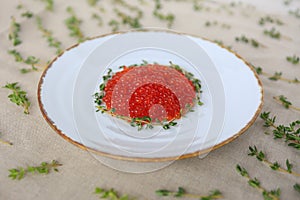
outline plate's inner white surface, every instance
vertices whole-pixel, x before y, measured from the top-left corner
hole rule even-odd
[[[110,154],[119,155],[129,157],[153,158],[168,157],[174,157],[183,155],[190,146],[195,146],[199,149],[203,149],[203,146],[213,146],[217,140],[223,126],[225,111],[225,96],[222,82],[218,72],[208,55],[197,43],[185,36],[171,33],[161,32],[127,32],[129,33],[120,34],[101,44],[86,58],[79,72],[74,86],[73,101],[73,108],[75,124],[82,144],[93,149]],[[119,67],[112,62],[119,62],[128,65],[128,61],[137,63],[146,57],[159,62],[177,61],[184,64],[182,67],[187,69],[192,72],[196,73],[195,76],[201,80],[204,87],[203,95],[207,100],[210,93],[211,95],[210,101],[204,102],[207,113],[196,115],[187,116],[187,119],[183,118],[183,123],[167,131],[160,129],[158,134],[152,134],[152,137],[137,137],[145,131],[136,132],[132,135],[126,134],[120,134],[120,128],[112,121],[99,122],[104,121],[105,118],[97,121],[92,95],[99,84],[99,80],[104,74],[104,69],[109,67],[115,68]],[[158,54],[162,54],[163,58]]]

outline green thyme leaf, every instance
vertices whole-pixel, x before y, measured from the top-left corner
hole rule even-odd
[[[53,161],[49,163],[47,162],[43,162],[38,166],[29,166],[26,168],[20,167],[7,170],[9,171],[9,173],[8,177],[9,177],[13,180],[20,180],[24,178],[28,173],[36,174],[47,174],[52,170],[56,172],[58,172],[57,166],[58,167],[63,165],[58,162],[59,161],[53,160]]]
[[[27,97],[27,93],[25,91],[21,90],[20,86],[18,86],[18,82],[14,82],[16,83],[9,83],[4,86],[4,88],[11,90],[13,92],[9,95],[8,96],[9,100],[19,106],[23,107],[24,111],[25,114],[29,114],[29,108],[31,103],[30,102]]]

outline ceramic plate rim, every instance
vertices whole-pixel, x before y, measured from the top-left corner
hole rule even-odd
[[[219,148],[231,142],[237,138],[245,132],[256,120],[262,109],[264,101],[264,91],[262,83],[258,76],[258,75],[249,62],[248,62],[237,53],[227,48],[223,44],[218,46],[225,49],[244,62],[247,67],[252,71],[260,89],[260,101],[256,111],[246,125],[237,132],[232,134],[232,136],[210,148],[193,152],[193,153],[184,154],[178,157],[171,157],[149,158],[133,157],[129,157],[118,155],[111,154],[103,152],[87,147],[80,143],[74,140],[69,137],[61,130],[57,127],[52,119],[48,115],[45,107],[42,102],[41,92],[45,78],[49,69],[50,69],[54,62],[67,52],[79,46],[82,43],[78,43],[71,46],[55,57],[49,64],[45,69],[39,79],[37,92],[38,104],[43,117],[54,131],[66,140],[76,146],[84,150],[87,150],[102,156],[119,160],[131,161],[142,162],[160,162],[174,160],[178,160],[197,156],[202,155],[211,151]],[[93,40],[99,38],[103,38],[111,35],[122,34],[130,32],[151,32],[155,31],[160,32],[164,32],[182,35],[189,36],[204,40],[212,43],[216,43],[211,40],[197,35],[179,32],[168,30],[152,30],[142,29],[144,30],[122,31],[110,33],[88,38],[85,42]]]

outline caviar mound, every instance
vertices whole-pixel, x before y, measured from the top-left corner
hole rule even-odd
[[[104,83],[100,88],[102,89],[101,96],[101,101],[94,101],[102,108],[101,111],[110,113],[112,115],[128,121],[132,121],[132,119],[143,119],[143,123],[152,122],[161,122],[172,121],[179,118],[189,111],[199,97],[197,95],[197,88],[192,80],[185,74],[188,74],[191,78],[191,73],[185,72],[179,68],[157,64],[148,64],[139,66],[135,65],[127,67],[122,65],[122,70],[114,74],[110,74],[104,78],[103,76]]]

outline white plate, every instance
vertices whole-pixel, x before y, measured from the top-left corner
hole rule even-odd
[[[262,106],[263,91],[259,79],[248,64],[238,56],[212,42],[196,37],[187,35],[162,32],[139,32],[136,38],[141,34],[150,38],[138,42],[129,49],[125,42],[128,38],[118,38],[121,34],[112,34],[92,39],[70,49],[53,61],[41,77],[38,90],[38,97],[41,110],[47,122],[62,136],[69,141],[81,147],[94,150],[101,155],[120,159],[142,161],[159,161],[190,157],[202,154],[213,148],[217,148],[231,141],[245,131],[254,122],[260,111]],[[203,98],[207,106],[195,114],[187,117],[188,119],[197,120],[197,124],[206,124],[203,132],[195,129],[184,137],[179,137],[184,129],[175,130],[175,138],[170,137],[173,133],[161,134],[157,134],[157,139],[149,140],[149,145],[134,145],[139,139],[113,130],[109,124],[117,122],[106,115],[96,114],[91,96],[95,91],[104,70],[108,67],[116,67],[119,63],[128,64],[142,58],[132,59],[140,55],[151,55],[145,59],[164,63],[172,59],[181,64],[200,78],[204,87]],[[217,133],[211,130],[220,131],[223,125],[222,104],[225,105],[225,118],[223,130],[216,141]],[[160,38],[154,38],[157,34],[164,38],[163,42],[157,42],[151,46],[151,42],[156,41]],[[214,134],[214,142],[210,142],[206,137],[197,137]],[[114,51],[111,47],[118,43],[118,39],[124,42]],[[122,33],[131,37],[138,32]],[[176,48],[176,44],[172,46],[172,41],[183,48]],[[194,50],[193,54],[187,51],[189,47]],[[161,58],[155,59],[159,54],[165,54]],[[221,100],[223,91],[225,95],[225,101]],[[101,57],[106,49],[108,53]],[[153,151],[159,147],[160,152]],[[198,52],[198,59],[194,57]],[[170,141],[173,146],[168,146]],[[74,110],[71,108],[74,103]],[[120,48],[124,44],[124,49]],[[166,55],[170,57],[166,60]],[[102,123],[104,119],[107,123]],[[97,62],[99,67],[95,66]],[[72,100],[74,94],[74,102]],[[161,35],[168,35],[167,37]]]

